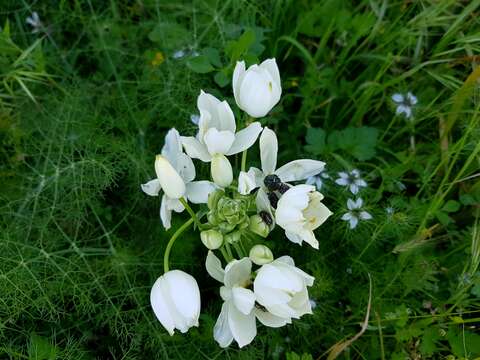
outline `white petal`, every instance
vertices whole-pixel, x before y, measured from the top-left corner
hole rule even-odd
[[[408,92],[407,95],[408,101],[409,99],[410,104],[414,105],[417,104],[418,101],[416,96],[415,96],[410,92]]]
[[[285,234],[290,241],[297,244],[301,245],[303,241],[303,238],[298,234],[293,232],[287,231],[285,231]]]
[[[404,105],[398,105],[396,110],[396,114],[398,115],[402,113],[408,114],[407,113],[409,109],[410,108]]]
[[[305,229],[300,235],[306,243],[307,243],[315,249],[319,250],[319,243],[314,234],[313,231]],[[329,215],[323,218],[326,219],[322,221],[324,221],[329,217],[331,213],[329,213]]]
[[[229,307],[232,306],[226,301],[222,306],[220,315],[219,316],[214,327],[214,338],[219,344],[223,348],[228,347],[233,340],[233,336],[230,330],[228,318]]]
[[[227,130],[223,131],[219,131],[215,128],[211,128],[205,133],[204,140],[206,145],[209,153],[213,156],[215,154],[226,154],[232,145],[235,139],[235,136],[233,132]]]
[[[153,196],[158,196],[161,189],[161,186],[159,181],[158,178],[156,179],[151,180],[144,184],[141,184],[141,188],[143,192],[144,192],[148,195]]]
[[[200,116],[197,114],[191,114],[190,119],[193,124],[197,125],[199,124]]]
[[[268,327],[276,328],[281,327],[287,324],[291,323],[291,322],[290,318],[283,318],[272,314],[267,311],[264,311],[260,309],[256,308],[255,310],[255,314],[258,320],[264,325]]]
[[[232,287],[232,296],[233,302],[237,309],[241,312],[246,315],[250,314],[254,306],[255,301],[255,297],[254,293],[250,290],[242,287]]]
[[[269,73],[265,70],[259,68],[258,65],[252,65],[242,77],[238,95],[240,101],[239,107],[251,116],[255,118],[263,117],[270,111],[274,104],[273,101],[273,89],[274,83]],[[274,96],[278,96],[278,91],[276,91]]]
[[[233,75],[232,83],[234,96],[237,104],[241,109],[241,107],[239,103],[239,89],[241,84],[240,79],[243,75],[245,72],[245,62],[243,61],[238,61],[236,64]]]
[[[359,187],[367,187],[367,183],[362,179],[357,179],[353,182]]]
[[[216,280],[223,283],[224,281],[224,277],[225,273],[221,265],[221,261],[215,255],[212,251],[208,251],[207,257],[205,263],[206,269],[209,275]]]
[[[358,223],[358,219],[357,217],[352,215],[349,221],[350,225],[350,229],[354,229],[356,227]]]
[[[256,204],[257,212],[259,213],[263,211],[264,211],[269,215],[272,220],[272,224],[268,225],[271,231],[275,226],[275,216],[274,216],[272,208],[269,201],[268,196],[263,188],[260,188],[257,193],[256,200]]]
[[[171,163],[176,158],[179,153],[182,153],[182,147],[179,132],[175,128],[171,128],[167,133],[165,137],[165,143],[163,147],[161,152],[163,156],[165,156]]]
[[[211,162],[211,157],[206,146],[198,141],[195,137],[181,137],[181,140],[186,152],[190,157],[195,159],[199,159],[204,162]]]
[[[267,127],[265,127],[262,132],[260,139],[260,150],[262,170],[265,175],[273,174],[276,168],[278,148],[278,144],[277,137],[274,131],[271,130]]]
[[[226,154],[227,155],[232,155],[243,151],[247,149],[253,145],[257,139],[259,135],[262,130],[260,123],[254,122],[243,129],[239,131],[235,134],[235,139],[232,145]]]
[[[250,280],[251,276],[251,270],[252,264],[250,259],[246,257],[239,260],[233,260],[226,266],[225,270],[225,274],[224,283],[226,287],[231,288],[237,285],[242,285],[246,283]]]
[[[171,226],[171,215],[172,211],[167,207],[168,199],[167,201],[167,196],[164,194],[162,197],[160,209],[160,217],[163,225],[166,230],[168,230]]]
[[[350,212],[348,212],[344,214],[341,218],[341,219],[345,221],[349,221],[352,217],[352,213]]]
[[[257,332],[255,316],[253,310],[250,314],[246,315],[242,313],[234,306],[229,306],[228,313],[228,321],[231,332],[234,338],[237,342],[240,348],[252,342],[255,337]]]
[[[212,157],[211,168],[211,174],[213,181],[214,179],[215,184],[223,188],[228,187],[232,183],[233,179],[233,170],[231,165],[229,161],[225,155],[221,154],[216,154]]]
[[[356,208],[356,202],[351,199],[348,199],[347,202],[347,208],[350,210],[352,210]]]
[[[335,180],[335,183],[341,186],[345,186],[350,184],[349,180],[345,178],[339,178]]]
[[[216,97],[201,90],[199,95],[197,99],[197,107],[200,113],[199,128],[215,128],[220,129],[221,125],[219,120],[217,109],[221,102]]]
[[[300,160],[296,160],[288,163],[279,168],[275,172],[283,182],[297,181],[305,179],[309,177],[317,174],[323,170],[325,163],[317,160],[302,159]]]
[[[366,211],[361,211],[359,215],[360,219],[364,220],[368,220],[372,219],[372,215]]]
[[[259,66],[259,67],[264,69],[268,71],[274,83],[276,84],[280,87],[281,82],[279,70],[277,65],[276,62],[275,58],[271,58],[273,59],[267,59],[262,62]]]
[[[185,183],[191,182],[195,177],[196,174],[194,165],[192,159],[187,155],[183,153],[178,153],[176,159],[175,164],[174,166],[179,175],[181,176]]]
[[[217,130],[225,131],[229,131],[233,133],[235,133],[236,129],[236,125],[234,115],[227,101],[223,100],[216,108],[217,112],[216,116],[218,116],[219,120],[220,126]]]
[[[155,161],[155,171],[158,179],[160,183],[161,187],[164,192],[169,198],[178,199],[184,195],[185,191],[185,182],[176,170],[172,165],[165,157],[161,155],[157,155]]]
[[[397,103],[402,103],[404,100],[404,96],[402,94],[398,93],[397,93],[393,95],[392,96],[392,100]]]
[[[176,309],[186,322],[186,328],[180,329],[182,332],[186,332],[190,326],[198,326],[198,320],[200,313],[200,307],[201,303],[199,287],[195,279],[191,275],[179,270],[172,270],[164,274],[165,279],[169,286],[171,294],[171,298],[174,302]]]
[[[254,189],[257,187],[254,174],[250,172],[245,172],[241,171],[239,175],[238,184],[238,192],[243,195],[247,195],[248,194]]]
[[[353,183],[352,182],[349,186],[350,192],[353,194],[357,194],[359,190],[359,186],[357,184]]]
[[[163,276],[160,276],[155,282],[152,287],[150,294],[150,302],[153,310],[157,318],[165,329],[169,332],[170,336],[174,334],[175,323],[171,316],[171,312],[166,301],[165,300],[165,296],[163,292],[161,284],[165,281]]]
[[[355,202],[355,208],[358,209],[362,207],[363,205],[363,199],[359,197]]]
[[[213,183],[209,181],[194,181],[186,184],[186,193],[185,195],[189,201],[196,204],[200,204],[207,203],[209,194],[217,189],[217,186]]]
[[[310,185],[315,185],[317,180],[317,176],[311,176],[307,178],[305,184]]]

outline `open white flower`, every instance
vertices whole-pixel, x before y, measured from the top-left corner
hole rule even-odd
[[[242,195],[246,195],[256,188],[260,188],[257,194],[257,206],[262,205],[263,210],[271,214],[270,205],[266,206],[264,205],[269,204],[268,200],[267,191],[272,190],[267,188],[265,184],[266,179],[275,181],[279,184],[284,183],[303,180],[308,178],[322,171],[326,163],[320,161],[307,159],[301,159],[292,161],[276,169],[277,164],[278,142],[275,132],[265,126],[260,137],[260,144],[261,170],[252,166],[248,172],[241,172],[239,178],[238,190]]]
[[[275,59],[267,59],[259,65],[256,64],[251,66],[246,70],[244,61],[237,62],[233,75],[232,83],[234,95],[237,105],[251,116],[255,118],[263,117],[277,104],[280,99],[282,91],[279,70],[277,65]]]
[[[239,153],[251,147],[255,142],[262,129],[260,123],[256,122],[237,132],[234,116],[230,107],[226,101],[220,101],[212,95],[201,91],[197,101],[197,106],[200,112],[199,126],[199,130],[196,137],[182,137],[181,140],[187,154],[192,158],[199,159],[204,162],[211,162],[212,175],[214,182],[223,187],[229,186],[233,179],[233,172],[230,163],[226,157],[227,156]]]
[[[303,315],[312,313],[311,305],[308,294],[307,286],[313,286],[314,278],[296,267],[292,258],[288,256],[283,256],[270,263],[263,265],[258,271],[254,281],[254,292],[258,303],[262,305],[264,309],[256,308],[256,316],[264,325],[272,327],[279,327],[291,322],[292,318],[298,319]]]
[[[157,178],[141,185],[142,190],[147,194],[151,196],[158,196],[163,187],[164,192],[161,203],[160,212],[160,216],[163,224],[166,229],[171,228],[171,211],[180,212],[184,211],[184,207],[179,200],[180,197],[184,197],[189,201],[196,204],[203,203],[207,203],[209,194],[216,189],[216,185],[209,181],[193,181],[195,177],[195,168],[193,162],[187,155],[183,153],[179,134],[176,129],[170,129],[165,138],[165,144],[162,150],[162,156],[157,156],[156,165]]]
[[[174,329],[178,329],[183,333],[187,332],[190,327],[197,326],[200,312],[200,293],[197,282],[191,275],[179,270],[172,270],[159,277],[152,287],[150,297],[151,305],[157,318],[170,335],[174,335]]]
[[[339,185],[348,187],[352,194],[357,194],[361,187],[367,187],[367,183],[362,179],[360,175],[360,170],[355,169],[348,173],[346,172],[338,172],[339,178],[335,179],[335,183]]]
[[[358,224],[359,220],[368,220],[372,219],[372,215],[366,211],[362,210],[363,204],[363,198],[359,198],[355,201],[349,198],[347,201],[347,207],[349,211],[342,216],[341,219],[349,222],[350,229],[354,229]]]
[[[245,287],[251,285],[251,271],[252,263],[249,258],[243,258],[240,260],[234,260],[229,263],[223,271],[220,260],[209,250],[206,261],[206,267],[208,274],[218,281],[224,284],[219,291],[224,302],[221,311],[214,328],[214,337],[221,347],[228,347],[235,338],[240,348],[248,344],[253,340],[257,333],[254,307],[255,301],[255,296],[253,292]]]
[[[319,244],[313,231],[326,221],[328,217],[333,213],[320,201],[325,197],[320,193],[315,191],[315,187],[310,185],[298,185],[292,187],[282,195],[278,202],[277,208],[275,213],[276,223],[285,230],[285,234],[290,241],[300,244],[304,241],[311,245],[313,248],[318,249]]]
[[[418,101],[416,96],[414,96],[411,92],[407,92],[405,95],[400,93],[395,93],[392,97],[393,102],[397,105],[396,112],[397,116],[398,115],[403,113],[407,119],[411,118],[413,114],[413,109],[415,105],[416,105]]]

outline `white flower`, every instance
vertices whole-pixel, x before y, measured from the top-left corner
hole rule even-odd
[[[255,296],[253,292],[245,287],[251,285],[251,271],[252,263],[249,258],[243,258],[240,260],[234,260],[229,263],[223,271],[220,260],[209,250],[206,261],[206,267],[208,274],[218,281],[224,284],[219,291],[224,302],[221,311],[214,328],[214,337],[221,347],[228,347],[235,338],[240,348],[247,345],[253,340],[257,333],[254,307],[255,301]]]
[[[178,329],[183,333],[187,332],[190,327],[197,326],[200,312],[200,293],[197,282],[191,275],[179,270],[172,270],[159,277],[155,282],[151,290],[150,299],[152,307],[156,316],[166,330],[172,335],[174,334],[174,329]]]
[[[234,116],[230,107],[226,101],[221,101],[210,94],[201,91],[197,101],[197,106],[200,112],[199,126],[199,130],[196,137],[182,137],[181,140],[187,154],[192,158],[199,159],[204,162],[212,162],[212,175],[214,181],[218,181],[220,186],[225,187],[225,184],[233,180],[233,172],[229,162],[225,155],[232,155],[244,151],[253,145],[262,129],[260,123],[256,122],[237,132]]]
[[[248,172],[241,172],[238,181],[238,191],[243,195],[250,193],[254,188],[261,187],[257,193],[257,209],[265,211],[273,216],[270,204],[268,200],[267,191],[269,191],[265,184],[266,177],[272,178],[272,175],[280,183],[298,181],[306,179],[322,171],[326,163],[317,160],[303,159],[292,161],[276,169],[277,164],[278,142],[275,132],[265,127],[260,137],[260,144],[261,170],[252,166]]]
[[[37,12],[33,12],[30,16],[26,18],[26,23],[32,26],[32,33],[36,33],[41,31],[43,27],[43,25],[41,21]]]
[[[249,257],[252,262],[257,265],[263,265],[271,262],[274,260],[272,251],[266,246],[261,244],[256,244],[258,245],[255,245],[251,248],[249,253]]]
[[[357,225],[360,220],[368,220],[372,219],[372,215],[366,211],[362,210],[361,209],[363,205],[363,198],[359,198],[355,201],[349,198],[347,201],[347,208],[350,210],[340,218],[345,221],[349,221],[350,229],[354,229]]]
[[[418,101],[416,97],[411,92],[407,92],[407,94],[396,93],[392,97],[393,102],[397,105],[396,112],[397,116],[398,115],[403,113],[407,119],[411,118],[413,113],[413,108],[417,103]]]
[[[279,70],[277,65],[275,59],[267,59],[259,65],[256,64],[251,66],[245,71],[245,61],[237,62],[233,75],[233,90],[235,99],[238,107],[246,112],[252,117],[257,118],[265,116],[278,102],[280,99],[282,91]]]
[[[184,207],[178,199],[183,196],[192,203],[207,203],[209,194],[216,189],[215,185],[208,181],[193,181],[195,177],[195,168],[193,162],[187,155],[182,152],[182,147],[180,141],[180,135],[176,129],[170,129],[165,138],[165,143],[159,161],[156,161],[156,166],[157,178],[141,185],[142,190],[147,194],[151,196],[158,196],[163,186],[164,194],[161,201],[160,216],[163,224],[166,229],[171,228],[171,211],[180,212],[184,211]],[[182,185],[185,189],[182,191]],[[162,169],[166,169],[166,172]]]
[[[360,171],[356,169],[355,169],[350,172],[351,173],[344,172],[340,172],[337,174],[341,177],[335,180],[335,183],[342,186],[348,186],[352,194],[357,194],[361,187],[367,187],[367,183],[360,177]]]
[[[318,173],[318,174],[311,176],[307,178],[306,183],[308,185],[315,185],[317,190],[320,191],[323,185],[324,180],[330,178],[330,175],[323,170]]]
[[[258,303],[262,305],[266,311],[260,308],[256,308],[256,316],[264,325],[272,327],[279,327],[291,322],[291,318],[298,319],[303,315],[312,313],[311,305],[308,294],[307,286],[313,286],[314,278],[296,267],[292,258],[288,256],[283,256],[268,264],[263,265],[258,271],[254,281],[254,292]]]
[[[394,208],[390,206],[388,207],[386,207],[385,210],[388,215],[393,215],[394,211]]]
[[[324,197],[321,193],[315,191],[315,187],[310,185],[298,185],[292,187],[282,195],[278,202],[277,208],[275,213],[276,223],[285,230],[285,234],[290,241],[300,244],[304,241],[311,245],[313,248],[318,249],[319,244],[313,231],[326,221],[332,213],[321,201]]]

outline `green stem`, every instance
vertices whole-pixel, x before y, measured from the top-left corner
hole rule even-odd
[[[188,204],[185,198],[184,199],[183,197],[179,199],[182,204],[186,209],[195,223],[198,229],[201,230],[202,228],[202,226],[199,221],[195,213]]]
[[[245,257],[245,256],[239,244],[237,243],[233,243],[233,246],[236,252],[240,259],[244,257]]]
[[[225,247],[225,248],[230,259],[233,259],[234,258],[231,250],[230,245],[229,243],[225,241],[224,243]]]
[[[231,260],[231,259],[226,251],[225,247],[222,247],[219,249],[223,256],[225,261],[226,261],[227,265]]]
[[[248,150],[244,150],[242,153],[241,166],[241,171],[245,172],[246,171],[246,167],[247,153]]]
[[[165,250],[164,257],[164,273],[168,272],[169,270],[169,257],[171,249],[176,239],[194,222],[194,221],[193,217],[186,222],[179,228],[177,230],[172,236],[169,241]]]

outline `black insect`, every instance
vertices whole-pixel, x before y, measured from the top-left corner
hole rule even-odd
[[[274,191],[278,190],[282,183],[280,179],[277,175],[273,174],[269,175],[267,175],[264,179],[264,183],[268,190],[270,191]]]
[[[277,195],[275,193],[271,192],[269,193],[268,194],[268,198],[271,206],[276,209],[277,207],[278,200],[279,200]]]
[[[279,186],[278,191],[282,194],[283,194],[291,188],[287,185],[288,184],[282,183]]]
[[[262,219],[268,226],[272,225],[273,221],[270,215],[270,214],[265,211],[261,211],[259,214],[259,215]]]

